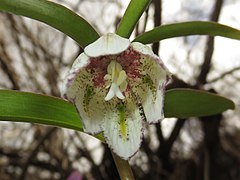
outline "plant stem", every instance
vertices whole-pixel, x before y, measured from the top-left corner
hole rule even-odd
[[[119,174],[121,179],[122,180],[135,180],[130,166],[128,161],[123,159],[118,156],[113,152],[111,151],[113,158]]]

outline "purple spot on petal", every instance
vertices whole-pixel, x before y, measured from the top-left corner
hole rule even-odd
[[[82,176],[81,173],[75,170],[76,171],[74,171],[68,176],[67,180],[82,180]]]
[[[67,94],[63,94],[63,98],[66,99],[68,99]]]

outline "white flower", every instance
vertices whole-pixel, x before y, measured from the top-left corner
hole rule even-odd
[[[91,134],[95,134],[103,132],[106,141],[112,150],[123,159],[127,159],[136,153],[141,144],[143,133],[143,127],[145,119],[149,123],[155,123],[163,118],[163,110],[164,90],[170,74],[159,57],[155,55],[149,47],[137,42],[130,43],[130,41],[115,34],[110,33],[103,36],[85,48],[84,51],[73,64],[71,69],[65,79],[62,93],[63,97],[74,103],[79,113],[84,125],[84,131]]]

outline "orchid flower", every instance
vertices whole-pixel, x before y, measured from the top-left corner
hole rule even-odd
[[[85,132],[92,134],[96,134],[102,132],[108,145],[116,154],[124,159],[128,159],[135,154],[140,147],[143,135],[144,121],[151,123],[156,123],[164,117],[163,112],[164,89],[169,79],[170,74],[159,57],[155,55],[149,47],[138,42],[129,43],[130,41],[115,34],[111,33],[105,35],[86,47],[73,64],[71,69],[65,78],[64,82],[62,94],[64,98],[74,103],[83,122]]]

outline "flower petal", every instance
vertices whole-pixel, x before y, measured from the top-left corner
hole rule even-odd
[[[100,37],[100,38],[91,44],[87,46],[84,50],[85,53],[90,57],[95,57],[107,55],[111,55],[118,54],[126,50],[130,45],[130,41],[117,35],[112,33],[109,33],[105,35]]]
[[[136,51],[140,52],[141,54],[153,56],[157,57],[153,52],[151,48],[149,46],[145,45],[141,44],[143,43],[136,42],[132,42],[134,43],[131,43],[132,48]]]
[[[129,82],[132,84],[133,90],[141,100],[147,122],[151,123],[155,123],[164,118],[163,109],[164,91],[166,84],[168,81],[170,74],[163,64],[163,63],[160,58],[153,54],[152,50],[147,46],[140,43],[132,43],[134,50],[138,51],[141,55],[140,56],[140,67],[139,71],[141,75],[140,77],[140,81],[138,82]]]
[[[142,140],[143,132],[143,122],[141,114],[141,111],[136,104],[133,98],[126,97],[125,103],[118,99],[113,100],[109,101],[108,108],[108,112],[105,117],[104,122],[104,135],[107,142],[110,147],[116,154],[124,159],[127,159],[135,154],[139,148]]]
[[[74,99],[76,92],[77,90],[78,92],[78,88],[75,84],[75,86],[72,86],[72,84],[75,80],[76,78],[76,74],[77,74],[83,69],[90,63],[90,60],[88,56],[87,56],[83,53],[82,52],[74,62],[71,69],[70,70],[66,76],[63,81],[63,83],[61,91],[61,96],[73,102],[72,100]],[[86,73],[86,71],[83,72]]]
[[[74,103],[79,113],[84,125],[84,130],[89,133],[94,134],[101,132],[102,130],[101,126],[102,124],[104,113],[104,97],[107,91],[105,88],[95,88],[92,81],[93,74],[89,72],[86,68],[90,61],[88,57],[83,53],[82,53],[73,64],[72,68],[66,77],[64,81],[64,88],[62,92],[62,96],[70,101]]]
[[[138,95],[141,99],[144,112],[144,113],[146,117],[146,121],[149,123],[156,123],[160,121],[160,120],[164,118],[163,106],[164,94],[164,88],[159,89],[155,90],[153,90],[147,85],[145,84],[141,86],[141,89],[138,89]]]
[[[107,90],[98,88],[97,90],[93,89],[94,87],[87,86],[85,90],[83,91],[79,91],[77,95],[75,100],[75,104],[83,122],[84,128],[84,132],[86,132],[92,134],[96,134],[102,132],[102,126],[105,113],[106,109],[105,110],[106,105],[106,101],[104,101],[104,94],[105,96]]]

